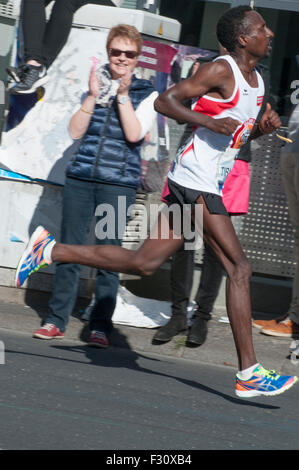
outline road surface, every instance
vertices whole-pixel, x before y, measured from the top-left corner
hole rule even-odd
[[[244,450],[299,449],[299,429],[298,384],[285,394],[275,397],[261,397],[250,399],[239,399],[234,394],[234,367],[213,366],[171,357],[145,354],[119,348],[105,350],[93,349],[78,341],[62,340],[45,341],[34,339],[29,335],[0,329],[0,339],[5,347],[5,363],[0,365],[1,386],[0,399],[0,450],[162,450]]]

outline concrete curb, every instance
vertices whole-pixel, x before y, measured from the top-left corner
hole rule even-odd
[[[220,317],[227,314],[223,309],[215,309],[212,319],[209,323],[209,332],[207,340],[202,346],[194,348],[185,345],[186,334],[181,334],[173,338],[170,342],[161,344],[153,344],[152,339],[155,333],[156,329],[137,328],[123,325],[116,325],[111,337],[111,347],[118,347],[133,350],[140,353],[151,353],[195,361],[199,363],[230,367],[233,371],[237,370],[237,359],[230,324],[219,322]],[[258,329],[253,328],[253,339],[258,360],[267,368],[274,369],[285,374],[299,374],[299,366],[290,360],[289,347],[292,339],[285,339],[270,337],[261,334]],[[26,305],[18,303],[2,303],[0,305],[0,340],[1,338],[1,329],[19,332],[30,335],[40,326],[42,317],[47,313],[45,307],[34,309]],[[85,342],[89,333],[88,326],[78,318],[71,316],[65,336],[66,340]],[[269,315],[255,314],[255,318],[264,318],[269,319]],[[63,340],[50,340],[55,341],[61,342]]]

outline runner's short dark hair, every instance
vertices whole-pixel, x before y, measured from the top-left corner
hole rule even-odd
[[[227,50],[228,52],[232,52],[236,49],[238,42],[238,36],[243,33],[246,33],[249,25],[246,18],[246,14],[251,11],[253,11],[251,7],[243,5],[228,10],[222,15],[218,22],[216,31],[218,40]]]

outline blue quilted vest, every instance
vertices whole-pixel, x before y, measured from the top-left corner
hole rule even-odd
[[[141,176],[140,149],[144,139],[136,143],[131,143],[126,140],[120,122],[117,102],[115,99],[110,107],[103,107],[96,105],[95,109],[88,128],[83,138],[79,149],[77,153],[73,158],[67,168],[66,175],[70,177],[89,181],[106,183],[132,187],[136,188],[140,186]],[[137,79],[134,75],[133,77],[129,93],[134,109],[136,109],[140,103],[155,90],[149,80]]]

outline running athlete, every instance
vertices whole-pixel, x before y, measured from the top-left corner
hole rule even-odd
[[[221,188],[226,175],[231,167],[239,147],[247,140],[271,133],[281,125],[279,117],[268,103],[266,110],[259,123],[255,121],[263,99],[264,89],[262,80],[255,68],[258,61],[270,54],[273,34],[259,14],[245,5],[228,10],[220,19],[217,26],[217,38],[228,52],[227,56],[219,58],[212,63],[202,65],[194,76],[181,82],[164,93],[156,100],[155,107],[157,111],[178,121],[188,122],[194,125],[193,137],[179,154],[168,176],[170,193],[168,197],[169,204],[176,203],[183,209],[184,204],[193,205],[193,223],[198,226],[195,207],[202,204],[203,218],[203,237],[212,248],[222,264],[227,274],[227,310],[238,356],[239,370],[236,376],[236,395],[242,397],[280,394],[296,383],[298,379],[294,376],[280,376],[276,372],[264,369],[256,357],[252,342],[250,292],[251,267],[243,251],[221,199]],[[42,266],[54,262],[75,263],[120,272],[150,275],[181,246],[184,238],[182,232],[177,233],[177,224],[162,212],[159,216],[155,230],[137,251],[112,246],[76,246],[59,244],[43,227],[38,227],[32,236],[19,264],[16,275],[16,284],[21,286],[28,276]],[[188,99],[195,99],[191,110],[181,103]],[[165,226],[170,230],[169,237],[165,239]]]

